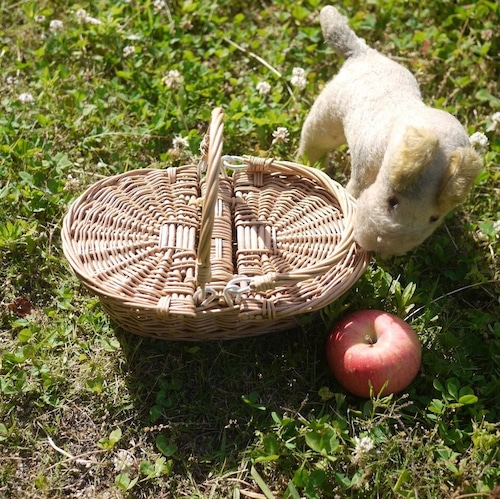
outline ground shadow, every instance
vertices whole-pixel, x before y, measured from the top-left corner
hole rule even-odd
[[[315,330],[310,328],[299,329],[238,340],[195,342],[178,342],[144,338],[116,330],[126,363],[124,367],[127,384],[136,406],[141,424],[153,429],[153,434],[161,433],[177,447],[180,460],[186,462],[195,460],[197,464],[190,471],[202,474],[215,463],[236,469],[243,452],[256,437],[255,432],[269,427],[274,423],[270,413],[287,414],[322,412],[324,405],[318,392],[321,387],[333,381],[326,364],[324,345],[327,331],[317,326]]]

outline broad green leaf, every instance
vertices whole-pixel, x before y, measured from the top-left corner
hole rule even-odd
[[[344,474],[339,472],[335,472],[334,475],[338,483],[342,485],[344,487],[349,487],[352,485],[352,481]]]
[[[323,486],[327,479],[325,472],[322,470],[315,470],[310,473],[308,481],[309,486],[314,488],[318,488]]]
[[[138,480],[138,477],[135,478],[131,480],[129,474],[127,473],[121,473],[115,477],[115,484],[119,489],[127,491],[128,490],[132,489],[136,484]]]
[[[302,488],[306,487],[307,484],[308,474],[306,470],[302,468],[300,468],[295,471],[293,479],[293,482],[297,487]]]
[[[177,445],[175,444],[169,444],[166,438],[163,434],[157,436],[156,441],[156,445],[158,449],[164,456],[169,457],[173,455],[178,449]]]
[[[475,98],[482,101],[487,101],[495,108],[500,108],[500,99],[494,96],[486,90],[485,89],[481,89],[475,93]]]
[[[444,405],[442,401],[438,399],[433,399],[429,405],[428,410],[436,414],[442,414],[444,409]]]
[[[328,387],[324,386],[325,387],[321,387],[318,391],[318,394],[323,402],[326,401],[327,401],[334,397],[334,395]]]
[[[109,437],[100,439],[97,445],[103,449],[108,450],[112,449],[121,438],[122,436],[122,432],[120,428],[117,428],[110,433]]]
[[[336,437],[335,431],[327,427],[317,430],[313,430],[305,435],[305,439],[306,443],[311,449],[324,455],[330,455],[334,453],[337,449],[339,445],[339,441]]]
[[[165,475],[165,474],[169,474],[171,470],[173,465],[173,461],[172,460],[168,460],[168,461],[162,456],[157,459],[155,463],[155,472],[156,476]]]
[[[446,385],[447,391],[451,397],[455,400],[458,400],[459,396],[458,394],[459,390],[459,384],[457,380],[455,379],[451,379],[447,380]]]
[[[486,235],[491,238],[494,238],[498,232],[498,229],[496,229],[494,224],[490,221],[483,221],[478,224],[478,226],[482,233]]]
[[[460,403],[458,404],[466,405],[470,405],[474,404],[478,402],[478,397],[472,394],[468,394],[460,397],[458,401]]]
[[[122,436],[122,432],[120,428],[117,428],[111,432],[109,438],[110,441],[114,443],[116,443],[120,440]]]
[[[444,388],[442,384],[438,379],[434,379],[433,381],[433,385],[435,389],[441,392],[441,393],[444,392]]]
[[[6,440],[8,438],[9,434],[9,432],[5,424],[1,423],[0,424],[0,441]]]
[[[271,455],[272,454],[278,454],[279,450],[279,444],[276,437],[273,435],[268,435],[263,438],[263,442],[264,448],[267,454]]]
[[[148,461],[143,460],[140,463],[139,469],[142,474],[147,476],[145,477],[148,478],[154,476],[155,472],[155,468],[153,464]]]
[[[103,392],[104,381],[103,377],[99,376],[98,377],[94,379],[90,379],[86,381],[86,387],[91,391],[95,393],[100,394]]]

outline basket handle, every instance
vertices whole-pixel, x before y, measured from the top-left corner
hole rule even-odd
[[[210,255],[212,235],[215,216],[215,207],[218,197],[220,175],[224,173],[226,168],[235,169],[251,167],[263,172],[297,173],[328,186],[339,202],[344,216],[346,233],[349,237],[353,231],[352,223],[356,202],[342,187],[321,170],[285,161],[278,161],[247,156],[222,156],[223,140],[223,111],[221,107],[213,109],[209,129],[203,144],[208,147],[208,153],[204,147],[200,170],[206,165],[206,175],[205,180],[207,187],[203,201],[197,256],[196,275],[196,282],[198,289],[194,296],[206,306],[217,297],[218,293],[205,285],[211,281],[211,270]],[[236,276],[226,284],[223,295],[228,305],[232,305],[240,299],[243,294],[275,289],[276,287],[289,285],[313,278],[324,273],[344,259],[349,258],[354,250],[350,238],[346,236],[341,244],[336,246],[329,258],[305,268],[284,273],[272,272],[264,275],[251,277],[243,276]]]
[[[207,186],[205,197],[202,204],[202,213],[200,225],[200,231],[197,255],[196,276],[196,284],[200,288],[203,301],[205,298],[205,286],[211,279],[211,274],[210,253],[213,227],[215,216],[215,207],[217,200],[219,188],[219,179],[222,168],[223,124],[223,109],[219,107],[212,110],[211,120],[208,132],[204,140],[208,142],[208,153],[206,153],[206,176],[205,179]],[[202,165],[205,159],[202,158]]]

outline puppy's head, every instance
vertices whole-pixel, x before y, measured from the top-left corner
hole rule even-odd
[[[401,255],[423,242],[439,225],[445,214],[465,199],[482,165],[481,159],[471,147],[458,147],[449,154],[444,153],[437,135],[431,130],[421,128],[409,127],[395,150],[387,160],[386,167],[381,169],[376,181],[359,195],[355,223],[355,238],[361,246],[370,251],[374,251],[384,255]]]

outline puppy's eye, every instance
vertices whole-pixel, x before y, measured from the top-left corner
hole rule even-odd
[[[434,223],[438,221],[440,217],[438,216],[440,215],[435,215],[437,216],[432,216],[429,218],[429,222],[432,223]]]
[[[395,209],[399,206],[399,201],[397,197],[395,196],[391,196],[388,200],[388,208],[389,212],[393,211]]]

